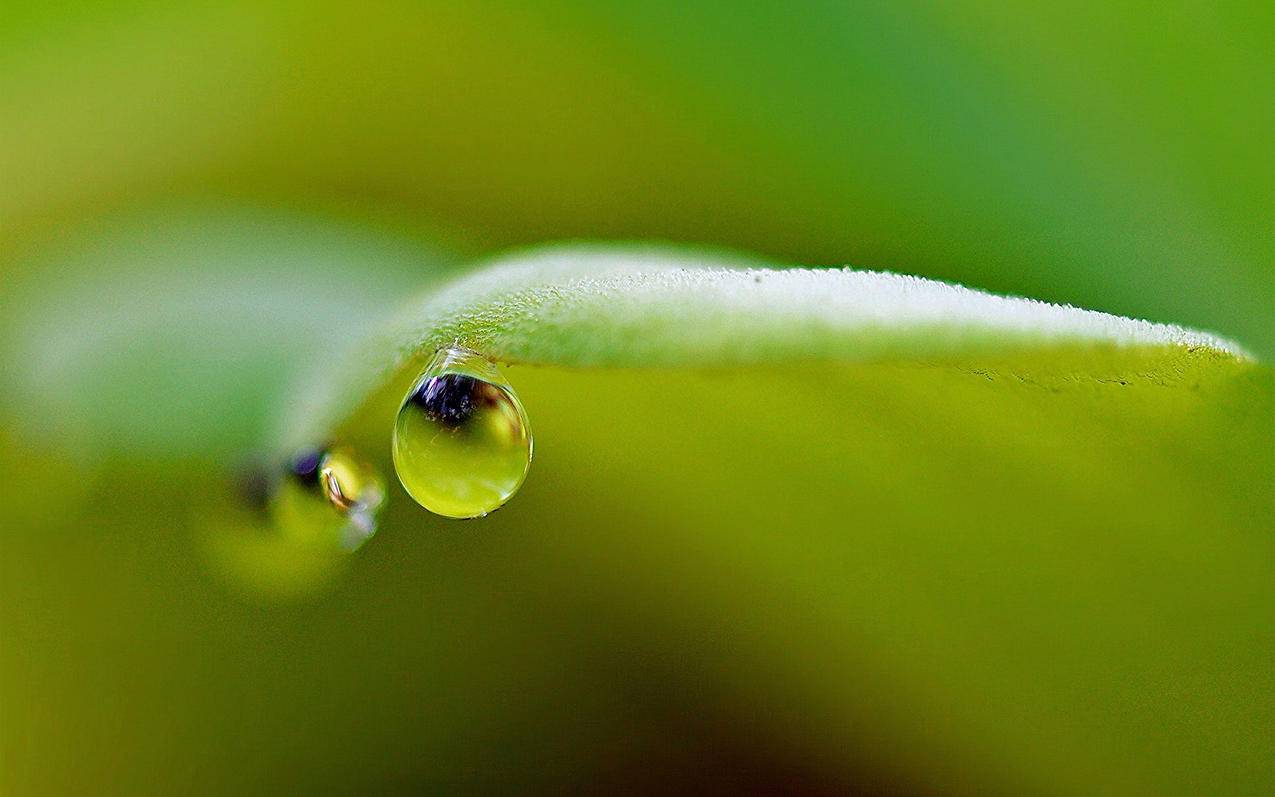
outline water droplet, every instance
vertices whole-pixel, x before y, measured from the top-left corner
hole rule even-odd
[[[346,446],[327,445],[299,451],[285,463],[250,462],[229,477],[226,485],[236,493],[231,501],[216,501],[199,509],[196,523],[205,552],[213,569],[230,583],[250,594],[279,599],[302,598],[333,582],[352,552],[369,539],[376,530],[376,520],[385,498],[384,482],[375,468]]]
[[[439,351],[410,389],[398,413],[394,432],[393,457],[399,480],[410,495],[426,509],[450,518],[478,518],[500,507],[515,494],[524,481],[532,456],[532,439],[526,415],[516,394],[491,361],[466,348],[450,347]]]
[[[356,549],[375,532],[376,517],[385,496],[384,485],[377,471],[348,448],[339,445],[302,450],[293,456],[267,505],[267,510],[280,532],[298,538],[334,541],[340,549],[350,551]]]

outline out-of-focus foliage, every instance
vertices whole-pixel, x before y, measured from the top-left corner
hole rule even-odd
[[[1264,352],[1275,351],[1275,330],[1267,310],[1275,301],[1275,118],[1275,23],[1269,3],[1095,3],[1006,7],[1001,3],[668,3],[553,2],[532,7],[497,3],[170,3],[10,3],[0,18],[0,226],[14,238],[106,205],[179,192],[248,194],[287,202],[360,201],[445,221],[496,245],[563,236],[667,237],[737,245],[800,263],[852,263],[932,276],[1128,314],[1224,328]]]
[[[451,247],[333,215],[323,216],[202,202],[108,216],[44,244],[22,261],[0,299],[0,357],[4,363],[0,380],[10,421],[48,445],[65,449],[213,457],[233,456],[257,446],[269,431],[270,416],[297,375],[351,347],[403,297],[450,268],[456,256]]]

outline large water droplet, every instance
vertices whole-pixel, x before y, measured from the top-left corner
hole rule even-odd
[[[500,507],[514,495],[524,481],[532,456],[532,437],[524,409],[515,393],[491,361],[466,348],[450,347],[439,351],[410,389],[398,413],[394,432],[393,457],[397,474],[407,492],[426,509],[450,518],[478,518]]]

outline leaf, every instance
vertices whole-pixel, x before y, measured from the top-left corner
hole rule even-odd
[[[718,256],[588,246],[551,249],[503,260],[415,301],[385,334],[334,367],[334,390],[308,393],[296,416],[299,442],[329,417],[370,451],[383,452],[394,408],[423,356],[454,340],[506,361],[537,436],[537,461],[521,494],[494,516],[466,528],[473,594],[514,585],[529,606],[510,622],[532,623],[537,606],[564,637],[606,648],[605,623],[633,629],[635,655],[667,660],[672,692],[709,688],[740,722],[757,723],[817,764],[830,782],[855,783],[865,770],[924,791],[1031,793],[1244,793],[1273,785],[1275,606],[1269,584],[1275,556],[1275,378],[1232,343],[1208,334],[893,275],[849,270],[772,270]],[[408,528],[403,493],[385,536]],[[447,529],[418,511],[420,527]],[[498,547],[500,565],[477,563]]]
[[[1161,346],[1205,350],[1242,359],[1247,356],[1238,345],[1212,334],[1024,299],[1001,297],[921,278],[850,269],[772,269],[758,261],[720,253],[588,244],[546,248],[501,259],[411,303],[384,331],[345,356],[329,359],[296,394],[293,414],[302,426],[286,438],[298,446],[319,433],[376,386],[450,342],[469,346],[499,361],[583,367],[720,367],[816,360],[857,361],[948,358],[1063,344],[1081,344],[1100,347]]]
[[[3,504],[20,518],[0,560],[6,645],[0,646],[6,747],[24,752],[5,785],[132,793],[197,784],[212,794],[249,787],[359,791],[371,783],[472,787],[475,771],[498,790],[560,792],[608,781],[687,792],[715,776],[752,784],[814,784],[835,792],[1218,794],[1270,791],[1275,724],[1275,608],[1269,578],[1275,559],[1275,377],[1228,342],[1204,334],[885,275],[836,271],[739,271],[755,264],[720,255],[577,246],[517,257],[432,291],[348,358],[325,348],[312,390],[294,389],[282,403],[284,440],[338,431],[386,469],[392,413],[424,353],[457,337],[504,361],[536,433],[536,459],[523,490],[490,518],[463,524],[432,517],[395,490],[380,530],[349,562],[348,573],[304,606],[249,603],[199,569],[197,520],[224,506],[223,473],[200,456],[154,463],[101,448],[84,451],[93,479],[17,439],[4,440]]]

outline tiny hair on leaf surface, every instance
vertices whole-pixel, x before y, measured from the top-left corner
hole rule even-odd
[[[286,412],[300,422],[284,431],[287,444],[299,444],[320,425],[339,423],[344,409],[408,366],[418,364],[444,345],[464,345],[496,361],[574,367],[724,367],[800,361],[954,360],[1033,347],[1080,345],[1095,347],[1169,347],[1181,350],[1204,350],[1244,361],[1248,356],[1240,346],[1215,334],[1017,297],[1004,297],[923,278],[847,268],[775,268],[741,255],[649,246],[575,244],[546,247],[502,257],[409,303],[380,332],[321,365]]]

